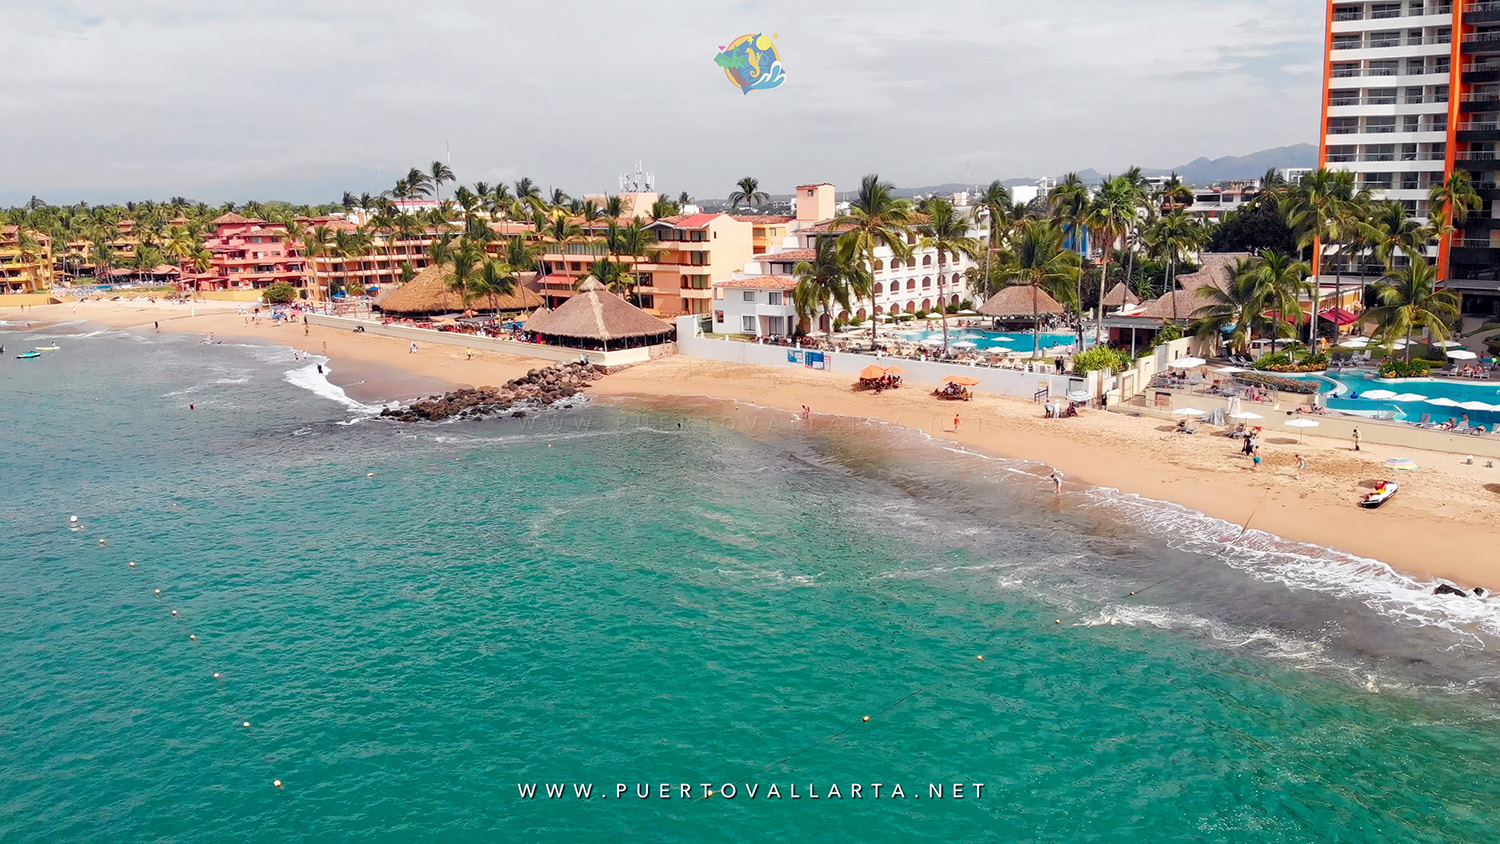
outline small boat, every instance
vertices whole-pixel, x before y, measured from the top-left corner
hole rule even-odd
[[[1401,489],[1398,483],[1385,481],[1377,481],[1375,491],[1366,494],[1360,503],[1362,507],[1369,509],[1379,508]]]
[[[17,359],[32,359],[42,357],[39,351],[31,351],[17,355]]]
[[[50,351],[57,350],[61,347],[55,346],[48,346],[46,347],[35,347],[35,351],[39,352],[44,351]]]

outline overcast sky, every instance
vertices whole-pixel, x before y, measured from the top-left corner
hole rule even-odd
[[[512,2],[505,0],[260,0],[243,4],[192,0],[0,0],[0,54],[6,58],[0,108],[0,205],[37,195],[53,203],[151,198],[337,200],[343,190],[378,192],[408,168],[449,156],[461,182],[511,180],[524,175],[575,194],[618,190],[618,174],[642,159],[663,191],[721,198],[746,174],[778,194],[803,181],[831,181],[845,188],[869,171],[905,186],[1032,176],[1088,168],[1156,167],[1316,140],[1324,14],[1321,0],[631,0]],[[756,31],[775,35],[787,80],[779,89],[741,94],[712,61],[719,46]]]

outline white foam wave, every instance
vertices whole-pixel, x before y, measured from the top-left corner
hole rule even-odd
[[[348,396],[343,389],[328,380],[327,373],[332,368],[327,365],[327,358],[316,358],[308,356],[308,365],[286,371],[283,377],[289,383],[344,406],[350,410],[364,414],[378,414],[382,406],[364,404]],[[320,366],[324,371],[320,372]]]

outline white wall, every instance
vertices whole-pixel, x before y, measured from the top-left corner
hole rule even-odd
[[[750,333],[758,336],[769,333],[768,322],[759,318],[766,316],[782,316],[786,318],[785,324],[789,332],[796,327],[795,307],[791,303],[791,292],[726,287],[716,289],[715,293],[722,293],[723,298],[712,300],[712,311],[716,316],[721,310],[725,318],[721,321],[715,318],[713,329],[715,333],[741,334]],[[743,316],[754,316],[756,329],[752,332],[746,332],[743,327]],[[774,306],[768,304],[771,292],[781,292],[783,304]],[[755,301],[744,301],[746,292],[752,294]]]

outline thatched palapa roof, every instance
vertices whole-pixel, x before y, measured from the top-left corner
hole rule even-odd
[[[422,270],[409,282],[381,295],[374,304],[383,312],[405,314],[427,314],[460,312],[468,308],[488,308],[496,305],[502,311],[521,311],[540,307],[543,303],[541,298],[520,279],[512,293],[495,298],[493,306],[489,297],[476,297],[468,302],[445,281],[444,277],[451,269],[451,265],[433,265]]]
[[[1200,289],[1212,286],[1223,290],[1228,288],[1229,271],[1239,260],[1252,257],[1249,253],[1206,253],[1201,256],[1202,265],[1197,272],[1176,277],[1178,289],[1146,303],[1143,311],[1132,316],[1165,320],[1186,320],[1192,318],[1193,313],[1210,301],[1198,293]]]
[[[980,314],[995,317],[1031,317],[1042,314],[1063,314],[1065,309],[1052,296],[1034,285],[1014,285],[1002,289],[977,308]]]
[[[1127,288],[1123,282],[1119,282],[1106,293],[1102,300],[1102,306],[1119,308],[1127,304],[1138,304],[1140,300],[1136,295]]]
[[[548,336],[606,342],[614,340],[668,335],[676,330],[671,324],[651,316],[608,290],[594,278],[588,278],[580,285],[576,294],[554,310],[542,310],[533,315],[526,324],[526,331]]]

